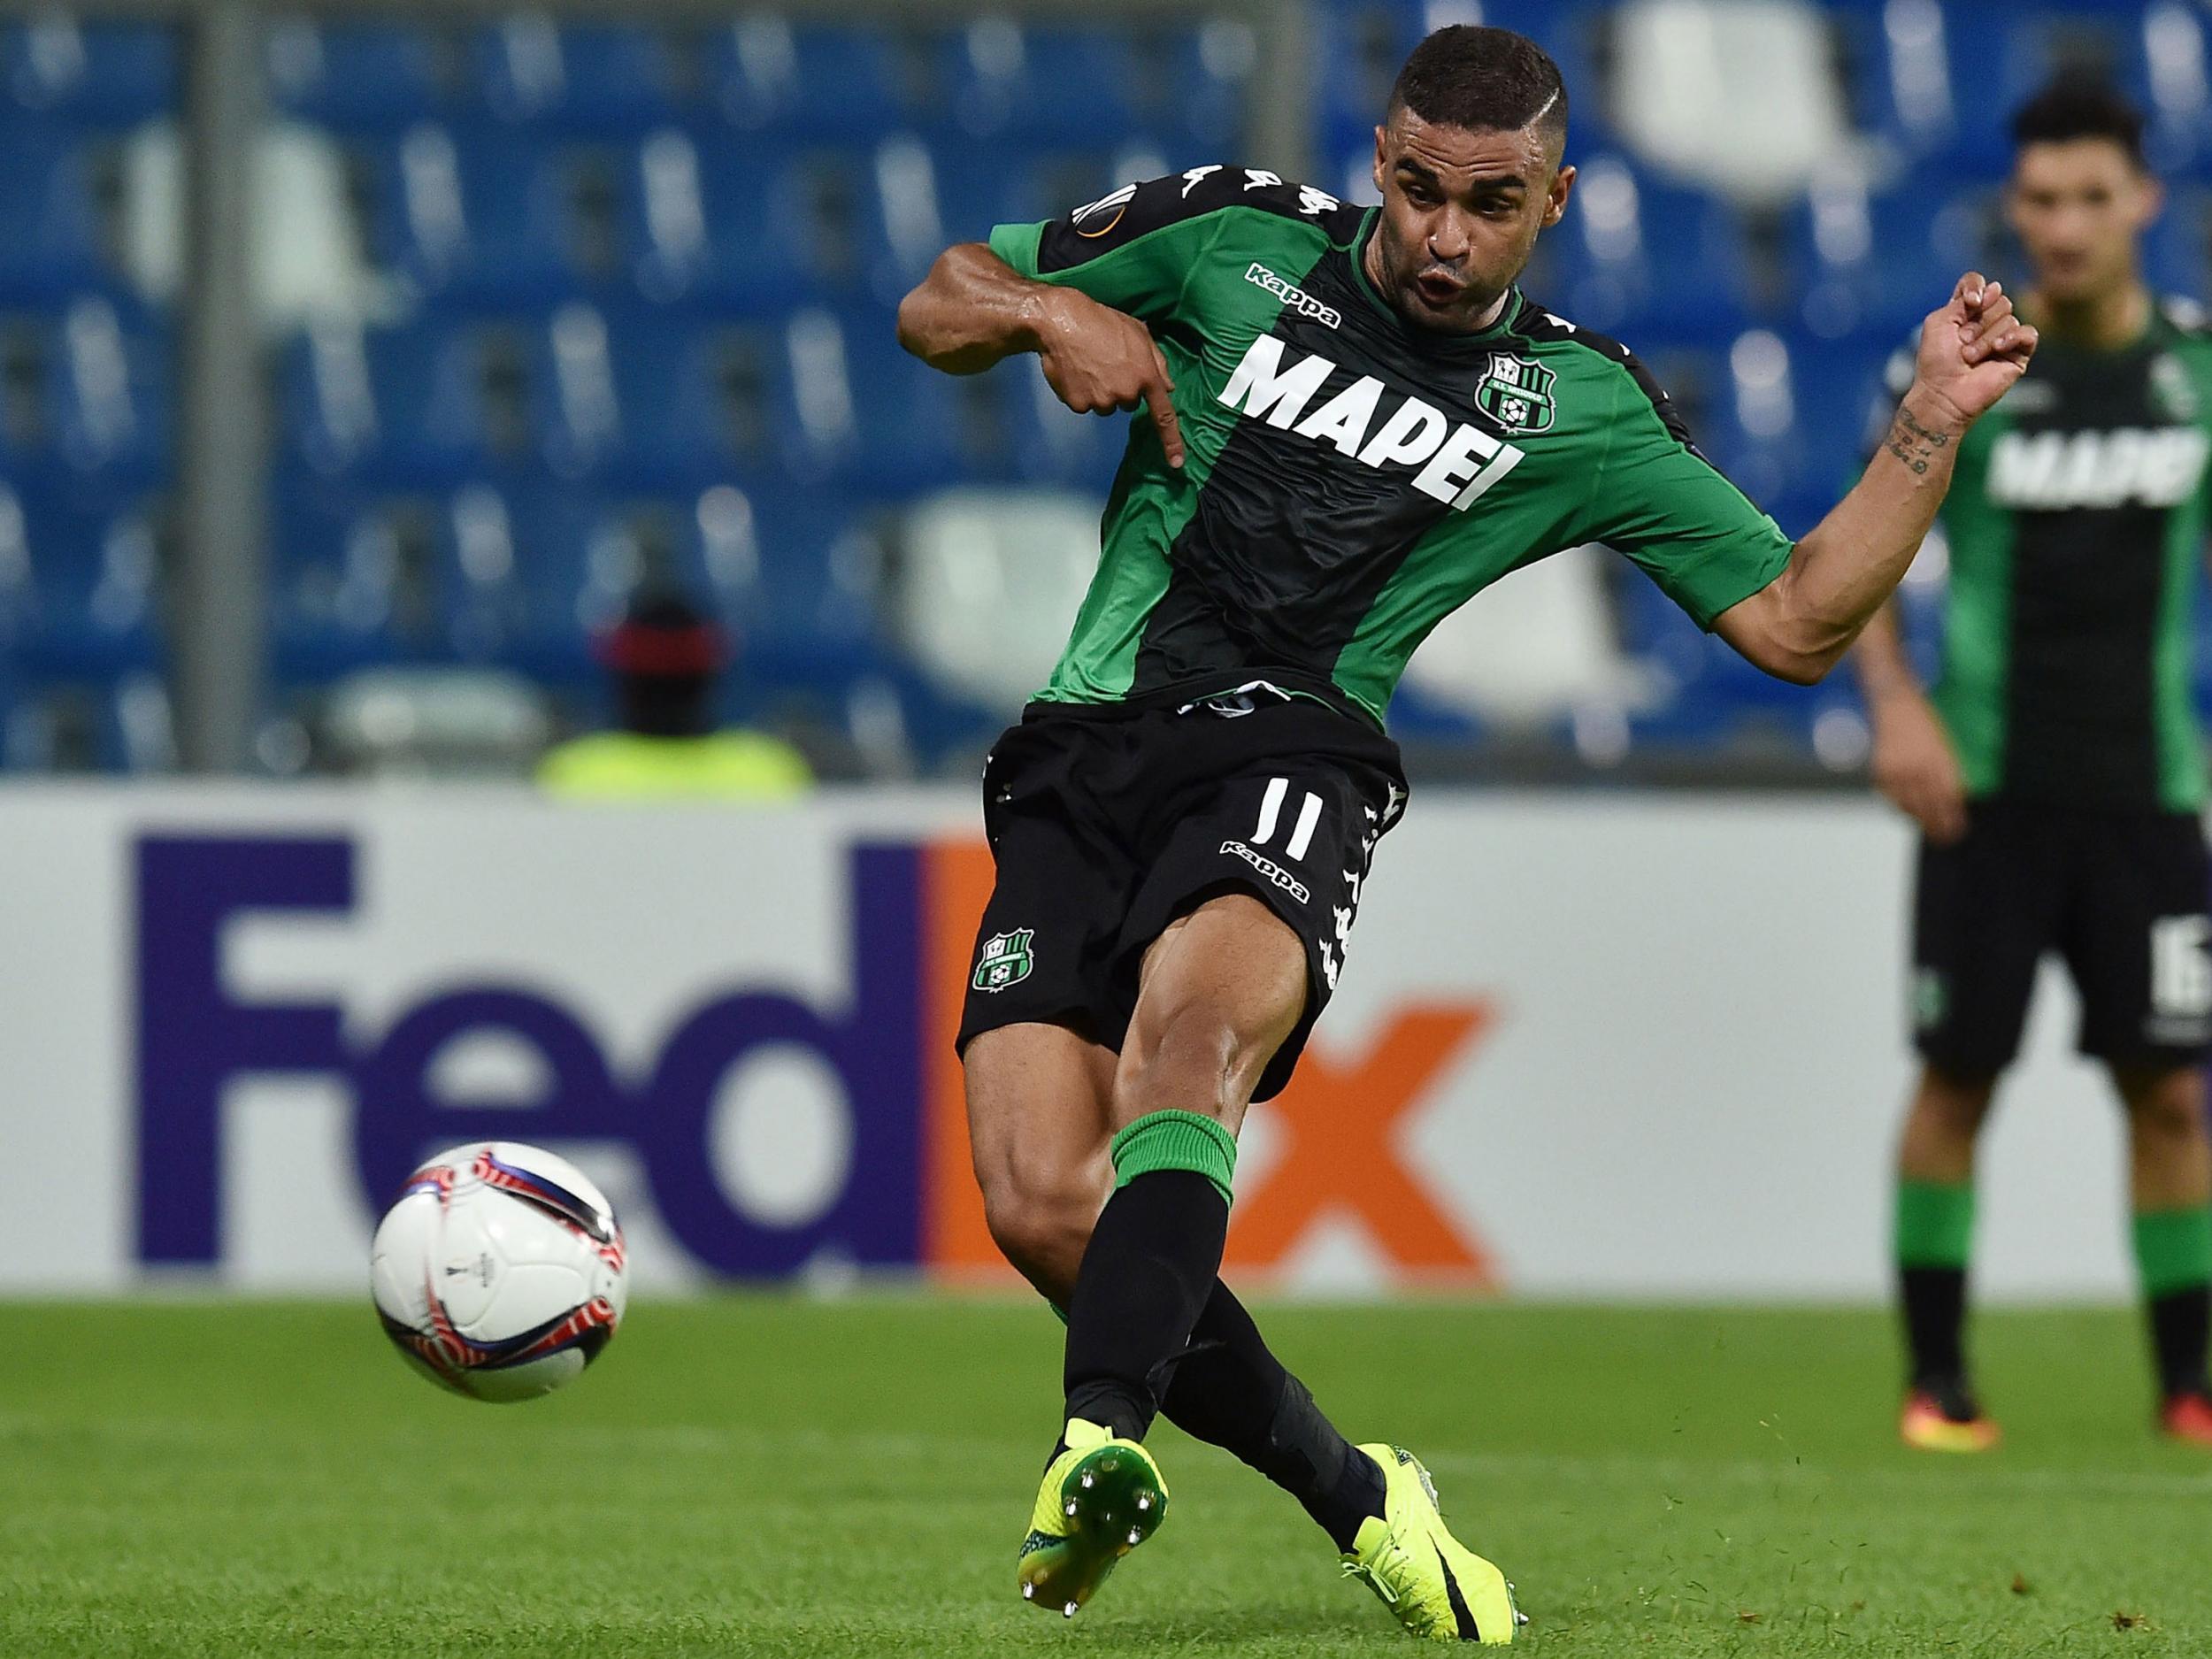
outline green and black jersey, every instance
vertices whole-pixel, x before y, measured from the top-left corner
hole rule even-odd
[[[2207,796],[2206,758],[2191,695],[2193,613],[2206,524],[2206,458],[2212,450],[2212,343],[2185,302],[2167,302],[2131,345],[2098,352],[2046,337],[2022,381],[1967,434],[1941,515],[1950,560],[1943,664],[1932,700],[1956,748],[1970,795],[2108,809],[2195,811]],[[1891,362],[1891,394],[1900,396],[1913,371],[1909,350]]]
[[[1440,618],[1509,572],[1576,544],[1602,541],[1629,555],[1701,626],[1775,578],[1791,553],[1790,540],[1699,454],[1659,388],[1627,350],[1510,294],[1497,325],[1477,335],[1446,335],[1407,324],[1367,280],[1361,261],[1376,215],[1257,170],[1214,165],[1125,188],[1056,222],[999,227],[990,247],[1022,275],[1068,285],[1148,324],[1169,363],[1187,455],[1183,474],[1168,467],[1154,426],[1140,414],[1106,513],[1102,563],[1043,700],[1101,704],[1155,692],[1215,690],[1256,679],[1355,705],[1379,721],[1410,655]]]

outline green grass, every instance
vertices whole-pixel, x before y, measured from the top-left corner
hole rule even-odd
[[[1380,1655],[1408,1647],[1295,1506],[1225,1455],[1164,1429],[1156,1440],[1175,1493],[1171,1522],[1072,1625],[1016,1601],[1012,1557],[1054,1425],[1058,1328],[1042,1308],[1010,1302],[735,1299],[641,1306],[597,1369],[563,1396],[502,1409],[448,1399],[403,1371],[364,1304],[7,1305],[0,1355],[0,1655]],[[1275,1310],[1265,1320],[1281,1350],[1355,1435],[1401,1439],[1430,1462],[1459,1531],[1517,1578],[1545,1659],[1622,1655],[2212,1655],[2212,1459],[2153,1440],[2136,1325],[2119,1312],[1993,1316],[1980,1328],[1986,1385],[2010,1438],[1986,1460],[1916,1459],[1892,1444],[1893,1363],[1886,1319],[1872,1313],[1417,1307]]]

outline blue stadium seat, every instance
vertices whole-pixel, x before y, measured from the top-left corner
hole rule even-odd
[[[1244,159],[1256,46],[1250,27],[1240,20],[1217,19],[1191,30],[1179,31],[1165,39],[1139,42],[1140,73],[1148,86],[1157,71],[1149,67],[1154,55],[1166,58],[1164,74],[1158,80],[1164,96],[1141,99],[1139,114],[1148,129],[1172,134],[1201,158]]]
[[[1132,421],[1149,418],[1143,415],[1080,415],[1068,409],[1052,391],[1034,361],[1024,357],[1002,364],[984,377],[997,398],[1003,420],[1013,436],[1015,466],[1023,480],[1087,491],[1103,498],[1110,491],[1130,436]]]
[[[1112,145],[1137,128],[1139,62],[1126,31],[1098,27],[1020,27],[1003,18],[978,20],[961,35],[953,55],[953,107],[961,128],[972,137],[1013,143]]]
[[[351,486],[296,474],[278,480],[271,520],[269,582],[273,664],[277,678],[286,683],[319,681],[353,669],[401,661],[420,655],[429,642],[430,598],[426,516],[403,498],[376,499]]]
[[[20,469],[12,465],[0,469],[0,678],[9,675],[14,664],[17,641],[35,627],[38,618],[37,597],[29,536],[30,529],[20,497],[10,479],[19,474]]]
[[[397,132],[421,121],[448,117],[456,112],[442,66],[439,38],[428,30],[401,26],[353,22],[321,23],[296,16],[271,23],[265,33],[265,53],[272,104],[288,114],[347,132]]]
[[[373,142],[372,255],[381,264],[405,277],[422,293],[450,303],[497,305],[540,303],[577,292],[590,283],[579,245],[572,177],[561,153],[517,134],[423,122],[395,140]]]
[[[2203,136],[2206,116],[2203,81],[2204,26],[2200,13],[2183,6],[2089,5],[2022,8],[1981,0],[1953,0],[1954,69],[1961,79],[1959,147],[1999,159],[2008,159],[2011,112],[2052,81],[2062,76],[2101,80],[2114,85],[2154,119],[2152,145],[2167,165],[2186,161]],[[2197,81],[2193,94],[2180,95],[2172,73],[2154,74],[2149,48],[2154,38],[2170,69],[2181,69],[2184,52],[2195,54]],[[2163,11],[2180,27],[2185,38],[2154,35],[2148,19]],[[1993,88],[1980,55],[1986,42],[1997,42],[1997,78]]]
[[[1978,168],[2000,168],[2010,159],[2009,123],[2013,111],[2055,77],[2066,75],[2109,81],[2151,116],[2151,147],[2159,165],[2176,166],[2201,153],[2212,131],[2204,77],[2206,25],[2199,11],[2171,0],[2151,4],[2016,5],[2003,0],[1947,0],[1940,6],[1916,0],[1896,0],[1892,4],[1842,8],[1837,12],[1856,121],[1919,156],[1945,156]]]
[[[79,296],[49,326],[46,355],[49,428],[56,456],[69,466],[112,488],[128,488],[158,481],[169,472],[173,425],[172,344],[166,325],[98,294]]]
[[[95,193],[94,141],[86,134],[45,125],[11,122],[3,129],[8,161],[0,170],[0,303],[53,304],[81,290],[111,285],[116,276],[103,255],[100,219]]]
[[[1102,193],[1110,184],[1088,195],[1079,192],[1064,200],[1056,198],[1041,170],[1026,164],[1028,157],[1010,158],[987,146],[941,145],[933,148],[936,202],[946,241],[981,241],[999,223],[1030,222],[1064,213]]]
[[[1118,151],[1079,149],[1011,153],[1004,147],[957,142],[926,145],[910,134],[897,134],[879,143],[872,157],[846,163],[863,183],[858,248],[872,296],[879,303],[893,304],[924,275],[935,257],[950,242],[984,240],[997,224],[1036,221],[1063,215],[1135,179],[1159,175],[1172,167],[1164,150],[1141,138]]]
[[[576,613],[576,572],[588,565],[591,541],[588,503],[557,488],[474,481],[440,495],[433,541],[441,633],[461,660],[501,664],[557,681],[581,679],[588,663],[586,621]]]
[[[174,112],[180,91],[177,28],[163,24],[116,20],[86,23],[57,8],[31,19],[12,18],[0,27],[0,97],[19,108],[96,125],[125,125]]]
[[[606,314],[572,305],[534,335],[531,379],[534,416],[543,457],[557,473],[638,490],[695,490],[713,480],[755,480],[777,465],[773,411],[789,396],[778,384],[788,372],[783,342],[774,328],[737,322],[696,323],[641,311]]]
[[[826,111],[833,111],[841,137],[865,142],[896,129],[940,129],[949,123],[950,42],[942,34],[797,24],[786,16],[765,11],[749,12],[711,38],[707,74],[724,117],[741,130],[802,138],[819,137]]]
[[[618,210],[626,264],[637,290],[654,301],[696,297],[756,314],[773,314],[839,290],[849,291],[863,280],[861,251],[868,239],[873,195],[865,155],[826,150],[794,151],[777,145],[694,135],[672,127],[651,135],[625,163]]]
[[[1792,354],[1797,415],[1804,434],[1804,461],[1793,480],[1790,494],[1801,503],[1817,503],[1824,512],[1855,480],[1889,417],[1883,373],[1890,357],[1904,342],[1903,337],[1869,331],[1833,341],[1793,329],[1784,333]],[[1809,526],[1785,521],[1785,526],[1799,534]]]
[[[2198,180],[2171,183],[2164,211],[2145,242],[2146,280],[2161,294],[2183,296],[2202,303],[2212,299],[2212,188]]]
[[[679,71],[667,36],[650,29],[617,26],[558,26],[544,13],[519,12],[475,33],[469,53],[482,106],[495,120],[563,134],[633,135],[680,117]]]
[[[1609,335],[1654,326],[1669,328],[1726,326],[1749,311],[1749,256],[1741,218],[1723,197],[1660,183],[1639,173],[1622,157],[1608,153],[1586,160],[1568,215],[1561,226],[1540,239],[1525,287],[1539,303],[1579,325]]]
[[[789,403],[780,413],[787,466],[794,479],[811,484],[838,483],[880,498],[963,480],[996,481],[1008,477],[1011,450],[998,381],[990,377],[949,377],[933,370],[899,348],[889,317],[878,311],[838,315],[817,308],[795,315],[784,331],[790,373],[783,391]]]
[[[388,488],[451,486],[474,475],[524,464],[529,456],[526,332],[497,325],[465,324],[363,331],[339,325],[294,339],[283,355],[281,408],[287,445],[310,472]]]
[[[1847,179],[1825,180],[1790,210],[1785,234],[1785,257],[1801,323],[1811,331],[1838,338],[1867,329],[1902,338],[1947,296],[1960,273],[1971,267],[1997,272],[2013,265],[2001,216],[2001,176],[1933,162],[1873,195]]]
[[[109,675],[154,664],[158,656],[157,620],[164,575],[159,509],[149,496],[86,488],[80,481],[58,475],[27,474],[0,484],[12,495],[21,525],[19,557],[27,565],[29,600],[22,625],[20,661],[29,672],[47,677]]]
[[[748,649],[786,676],[805,672],[800,659],[818,655],[831,664],[847,663],[875,637],[886,574],[883,548],[850,502],[839,496],[786,488],[757,492],[753,498],[758,550],[757,589],[752,603],[734,618],[748,633]]]
[[[1833,14],[1839,35],[1847,93],[1855,127],[1879,134],[1910,155],[1928,155],[1948,150],[1959,138],[1959,96],[1953,58],[1961,38],[1946,8],[1929,0],[1886,0],[1883,3],[1839,8]]]
[[[1319,150],[1333,176],[1313,181],[1333,190],[1342,188],[1346,173],[1365,177],[1364,158],[1371,157],[1374,128],[1386,107],[1393,81],[1406,56],[1421,38],[1423,20],[1413,4],[1343,4],[1321,8],[1316,42],[1321,97]]]
[[[1011,157],[996,147],[956,144],[939,146],[934,152],[937,196],[943,228],[949,240],[983,240],[996,224],[1032,222],[1061,216],[1129,182],[1112,151],[1095,149],[1047,149]]]

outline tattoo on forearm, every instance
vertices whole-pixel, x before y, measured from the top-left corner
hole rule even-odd
[[[1885,440],[1885,447],[1916,474],[1925,474],[1933,457],[1951,442],[1951,434],[1933,432],[1922,426],[1905,407],[1900,406]]]

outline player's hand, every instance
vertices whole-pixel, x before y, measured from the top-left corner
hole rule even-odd
[[[1048,382],[1063,403],[1078,412],[1104,414],[1147,407],[1171,466],[1181,468],[1186,449],[1171,396],[1174,385],[1164,357],[1144,324],[1071,289],[1049,289],[1036,351]]]
[[[1986,280],[1979,273],[1970,272],[1961,278],[1947,304],[1925,319],[1920,338],[1916,375],[1919,387],[1956,416],[1961,429],[1993,406],[2024,374],[2039,341],[2038,330],[2017,317],[2001,283]]]
[[[1924,695],[1917,691],[1895,690],[1873,707],[1872,775],[1878,791],[1918,824],[1931,841],[1939,845],[1954,843],[1966,833],[1966,810],[1962,776],[1949,740]]]

